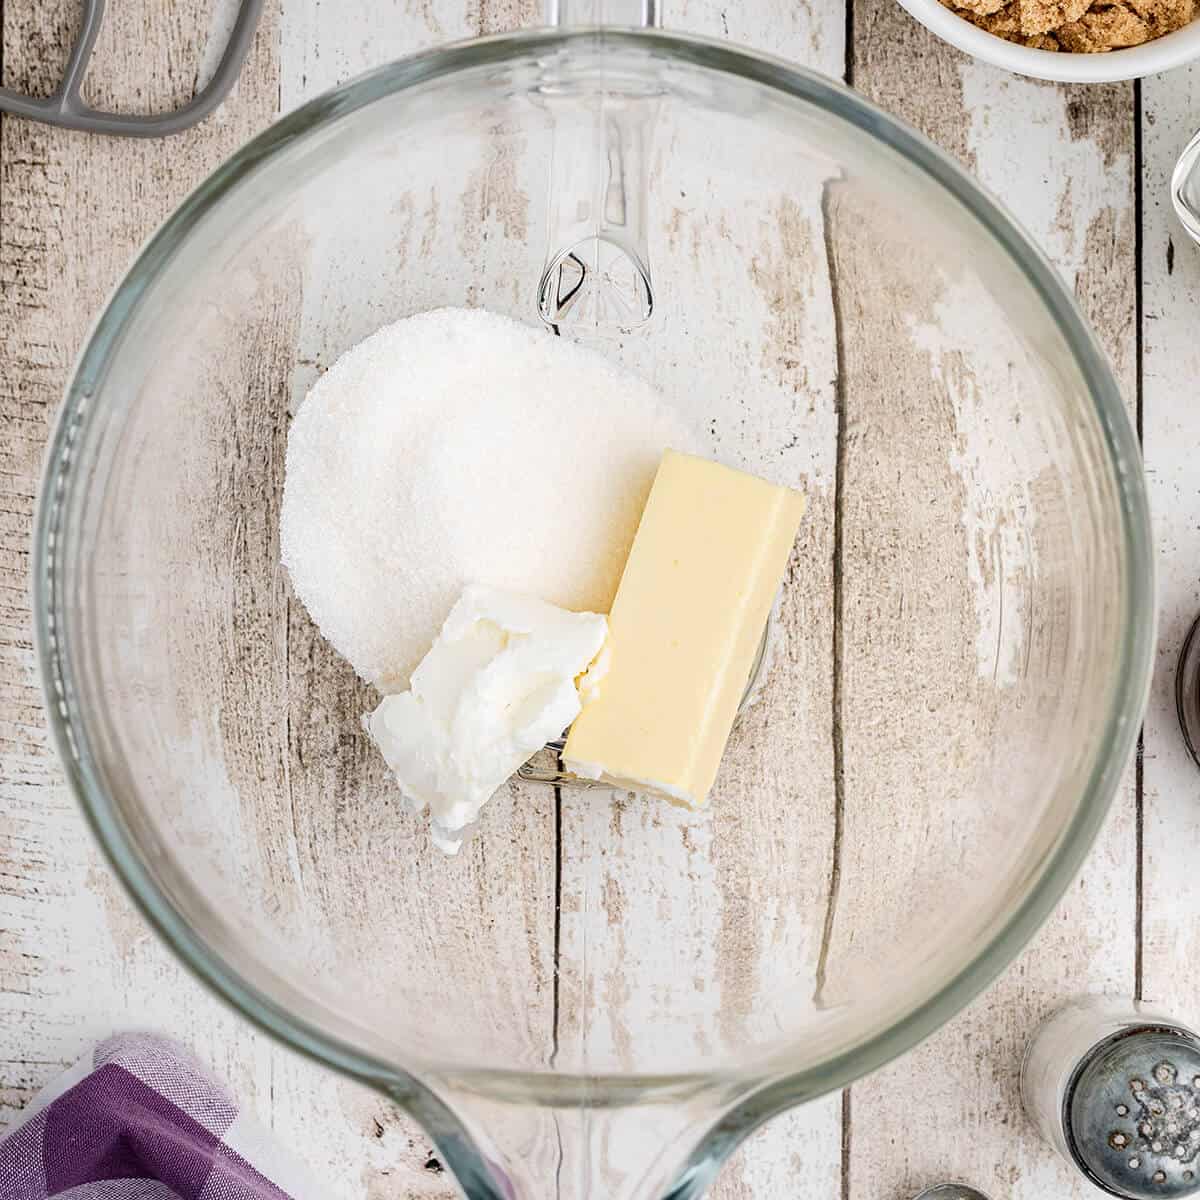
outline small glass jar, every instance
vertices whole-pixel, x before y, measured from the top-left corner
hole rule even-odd
[[[1200,1191],[1200,1039],[1191,1029],[1160,1011],[1136,1001],[1110,997],[1094,997],[1070,1003],[1047,1019],[1031,1038],[1021,1069],[1021,1094],[1025,1110],[1045,1140],[1101,1189],[1124,1200],[1184,1197]]]
[[[1200,617],[1189,630],[1181,649],[1176,676],[1176,702],[1179,721],[1188,750],[1194,760],[1200,765]],[[1196,144],[1200,150],[1200,134]]]
[[[985,1194],[968,1185],[955,1182],[944,1182],[932,1186],[919,1193],[913,1200],[990,1200]]]
[[[1200,242],[1200,133],[1197,134],[1181,154],[1174,172],[1171,184],[1172,199],[1178,218],[1193,239]]]

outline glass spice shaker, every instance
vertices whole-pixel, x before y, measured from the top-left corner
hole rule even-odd
[[[1180,1022],[1139,1002],[1110,997],[1096,997],[1070,1003],[1047,1019],[1031,1038],[1021,1070],[1021,1095],[1026,1112],[1044,1138],[1093,1183],[1121,1200],[1151,1200],[1189,1196],[1200,1190],[1200,1037]]]
[[[1176,702],[1179,721],[1187,747],[1193,759],[1200,765],[1200,617],[1189,630],[1181,649],[1176,677]],[[1195,142],[1200,152],[1200,134]]]
[[[923,1190],[913,1200],[990,1200],[985,1194],[970,1186],[954,1182],[946,1182],[937,1184]]]
[[[1171,183],[1171,197],[1179,220],[1193,239],[1200,243],[1200,133],[1197,134],[1182,153],[1174,171]]]

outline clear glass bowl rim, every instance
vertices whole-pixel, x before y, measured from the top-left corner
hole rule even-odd
[[[699,37],[652,30],[581,29],[520,32],[444,46],[385,65],[313,99],[250,140],[195,189],[147,242],[98,317],[79,357],[50,439],[35,521],[32,570],[35,653],[42,679],[48,722],[68,783],[110,864],[152,927],[194,974],[251,1022],[314,1060],[414,1101],[422,1090],[400,1065],[372,1054],[290,1011],[245,978],[197,933],[161,890],[130,838],[93,765],[85,717],[74,704],[73,668],[56,635],[65,615],[56,566],[67,535],[65,499],[79,480],[72,470],[76,447],[95,415],[91,397],[151,281],[160,274],[197,223],[231,190],[294,141],[372,103],[463,70],[582,47],[645,50],[691,65],[728,74],[823,108],[900,154],[962,204],[1015,263],[1044,304],[1074,358],[1099,417],[1120,506],[1125,629],[1117,655],[1114,688],[1088,781],[1074,813],[1007,916],[998,920],[970,963],[889,1024],[867,1030],[852,1044],[822,1062],[798,1068],[787,1045],[727,1069],[673,1074],[585,1076],[489,1068],[468,1074],[474,1084],[498,1095],[567,1104],[580,1095],[612,1102],[708,1080],[760,1087],[742,1117],[751,1126],[780,1109],[847,1085],[906,1051],[954,1016],[993,980],[1032,936],[1076,875],[1108,810],[1135,741],[1149,691],[1155,632],[1154,555],[1139,445],[1107,361],[1066,288],[1042,253],[1000,205],[933,143],[837,81],[781,60]]]

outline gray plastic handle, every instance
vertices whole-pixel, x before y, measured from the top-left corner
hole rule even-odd
[[[117,136],[158,137],[178,133],[197,123],[212,112],[226,96],[237,78],[252,41],[263,6],[263,0],[242,0],[221,59],[211,79],[188,103],[173,111],[161,114],[118,114],[93,109],[84,101],[81,90],[104,15],[104,0],[85,0],[80,36],[73,47],[60,84],[52,96],[45,98],[32,97],[0,86],[0,111],[69,129]]]

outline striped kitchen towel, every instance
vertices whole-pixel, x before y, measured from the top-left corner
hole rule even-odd
[[[0,1200],[48,1200],[54,1196],[77,1200],[305,1200],[318,1194],[297,1165],[184,1048],[162,1037],[130,1032],[108,1038],[35,1097],[20,1122],[0,1144]]]

